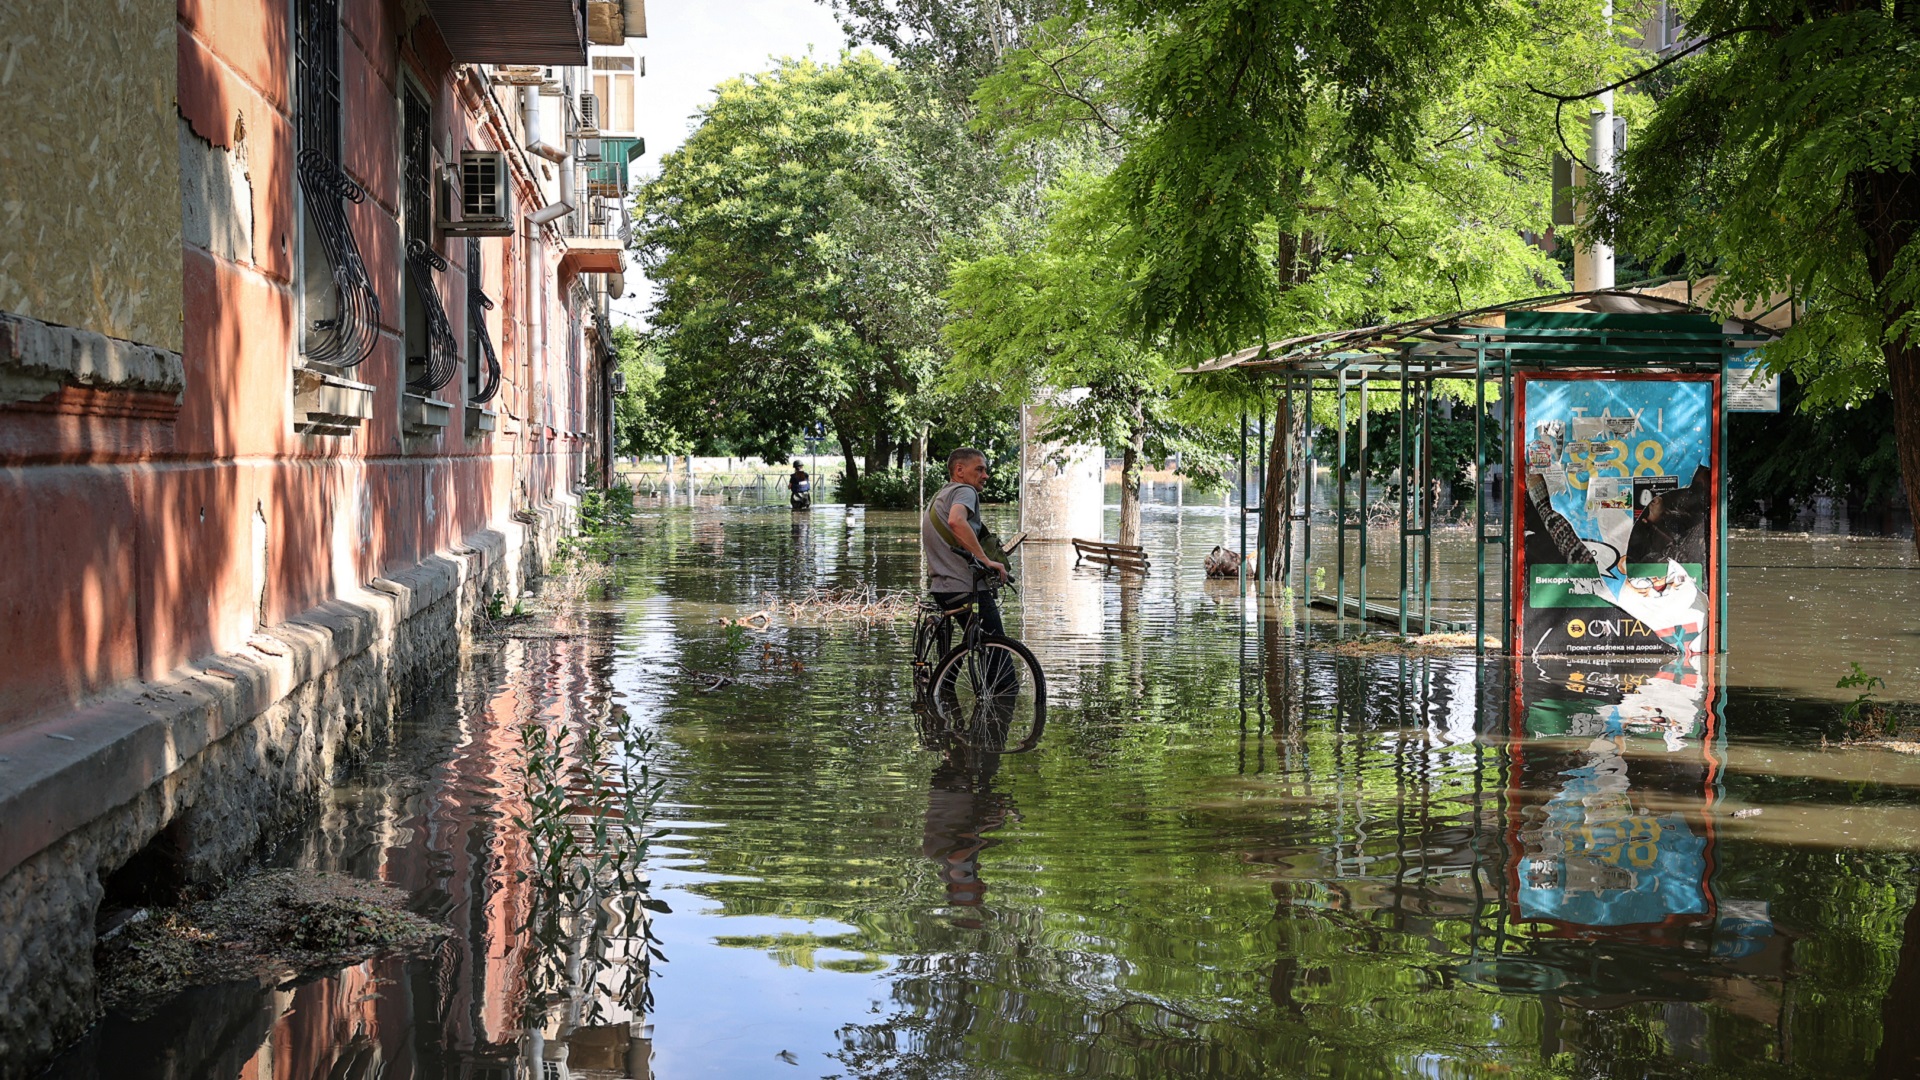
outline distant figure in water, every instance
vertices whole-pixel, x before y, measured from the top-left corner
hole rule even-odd
[[[791,507],[796,510],[805,509],[810,506],[810,476],[797,460],[788,481]]]

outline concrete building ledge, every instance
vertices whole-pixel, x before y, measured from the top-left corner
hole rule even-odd
[[[180,353],[118,339],[89,330],[47,323],[13,312],[0,312],[0,403],[43,399],[69,385],[100,389],[121,389],[178,394],[185,389],[184,365]]]
[[[456,593],[468,582],[515,559],[529,541],[529,527],[511,521],[469,536],[464,545],[372,582],[353,594],[323,603],[282,624],[258,631],[244,647],[186,665],[162,683],[131,683],[75,711],[0,735],[0,862],[0,877],[74,830],[123,805],[168,778],[207,747],[224,739],[308,684],[393,637],[399,626]]]

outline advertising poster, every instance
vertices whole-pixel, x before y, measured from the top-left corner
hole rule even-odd
[[[1516,441],[1513,604],[1521,654],[1533,656],[1593,657],[1597,656],[1686,657],[1713,649],[1714,528],[1718,481],[1717,376],[1613,376],[1526,374],[1516,376]]]

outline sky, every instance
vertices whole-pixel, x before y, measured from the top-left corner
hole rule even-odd
[[[829,6],[816,0],[651,0],[647,5],[648,37],[639,42],[646,73],[637,91],[636,127],[646,140],[646,155],[635,164],[642,176],[654,175],[663,155],[679,147],[690,131],[696,110],[712,99],[714,87],[728,78],[772,68],[774,58],[811,52],[822,59],[837,58],[845,40]],[[631,263],[626,283],[631,298],[613,303],[618,322],[639,323],[650,303],[651,287]]]

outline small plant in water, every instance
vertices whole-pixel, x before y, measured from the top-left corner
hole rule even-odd
[[[1867,674],[1858,662],[1850,662],[1850,672],[1835,683],[1837,689],[1857,689],[1861,691],[1843,710],[1843,718],[1847,721],[1850,730],[1858,734],[1882,734],[1886,726],[1886,712],[1873,698],[1873,692],[1886,686],[1883,678]]]
[[[741,660],[750,645],[749,633],[746,627],[738,623],[731,622],[726,625],[723,646],[723,650],[729,672],[737,674]]]

